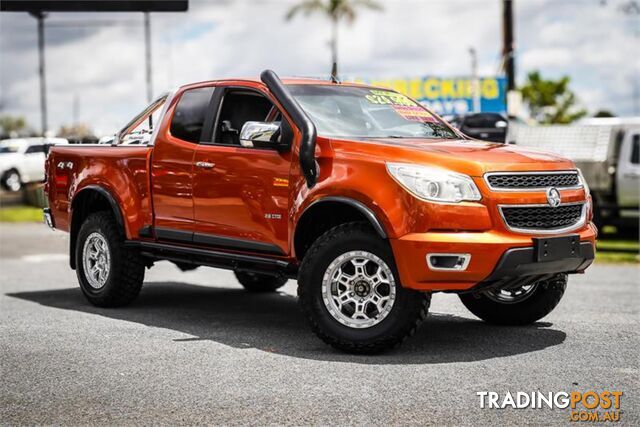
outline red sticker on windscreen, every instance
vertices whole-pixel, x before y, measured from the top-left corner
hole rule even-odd
[[[437,122],[434,116],[433,116],[426,110],[421,107],[416,105],[412,106],[400,105],[392,105],[393,109],[399,114],[407,120],[423,122]]]

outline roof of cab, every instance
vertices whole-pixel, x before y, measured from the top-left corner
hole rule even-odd
[[[294,77],[290,78],[281,78],[284,85],[313,85],[342,86],[375,87],[371,85],[353,82],[344,82],[336,83],[329,80],[319,79],[313,78]],[[214,84],[232,82],[246,82],[264,86],[264,83],[258,78],[249,78],[243,77],[241,78],[231,78],[203,81],[190,83],[182,86],[179,88],[184,88],[194,86],[199,86],[205,84]]]

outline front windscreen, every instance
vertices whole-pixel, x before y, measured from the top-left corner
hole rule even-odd
[[[459,137],[451,128],[419,104],[402,94],[389,90],[363,87],[336,85],[288,85],[289,90],[314,123],[319,135],[331,137],[372,138],[411,138],[454,139]]]

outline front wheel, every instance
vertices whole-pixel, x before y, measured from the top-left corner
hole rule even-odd
[[[531,324],[546,316],[557,306],[565,291],[567,282],[567,274],[560,274],[550,279],[512,288],[491,290],[477,293],[461,294],[460,299],[467,309],[481,319],[493,324],[519,326]]]
[[[408,290],[402,287],[397,274],[392,253],[387,243],[376,235],[365,223],[348,223],[329,230],[314,243],[305,256],[299,270],[298,291],[301,306],[313,330],[323,341],[336,348],[350,353],[369,354],[378,353],[397,346],[415,331],[426,315],[431,295]]]

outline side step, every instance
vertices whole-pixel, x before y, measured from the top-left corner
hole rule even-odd
[[[280,275],[293,279],[297,278],[297,265],[281,260],[265,257],[224,252],[160,243],[136,241],[127,241],[124,245],[139,249],[142,255],[153,260],[167,260],[175,262],[196,265],[201,265],[238,271],[243,271],[259,273],[268,273]]]

